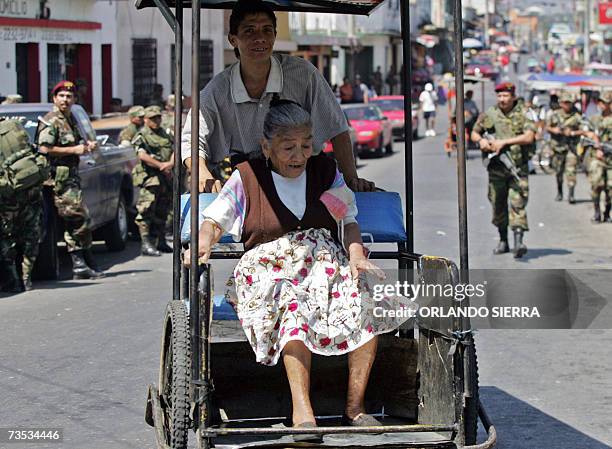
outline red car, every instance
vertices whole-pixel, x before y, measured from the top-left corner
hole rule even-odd
[[[385,117],[387,117],[391,123],[393,136],[399,140],[403,140],[404,136],[405,121],[404,104],[404,96],[400,95],[389,95],[387,96],[377,96],[370,100],[370,104],[375,104],[381,109]],[[413,140],[418,139],[418,105],[412,104],[412,134]]]
[[[357,134],[357,149],[360,156],[374,152],[375,156],[382,156],[384,150],[388,153],[392,153],[393,147],[392,126],[390,120],[384,116],[381,110],[378,106],[370,104],[348,104],[341,106],[345,113],[348,119],[350,124],[355,130]]]
[[[353,151],[354,158],[356,160],[358,156],[357,145],[357,135],[355,129],[349,124],[349,134]],[[323,153],[326,153],[333,157],[333,146],[331,141],[327,141],[323,150]],[[348,123],[348,117],[347,120]]]
[[[471,76],[481,76],[495,81],[499,75],[499,71],[496,65],[493,60],[487,57],[481,56],[477,56],[466,64],[465,70],[465,74]]]

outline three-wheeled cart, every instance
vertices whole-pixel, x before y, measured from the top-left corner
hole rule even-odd
[[[191,270],[181,268],[182,245],[175,244],[173,259],[173,298],[167,306],[162,336],[159,384],[149,386],[145,420],[154,427],[158,448],[186,448],[189,430],[194,430],[197,447],[277,447],[490,448],[495,446],[496,434],[479,400],[476,352],[469,320],[464,318],[423,318],[408,321],[397,333],[381,336],[366,396],[366,409],[383,421],[380,427],[344,427],[339,424],[346,391],[346,357],[313,357],[311,376],[311,398],[319,425],[317,429],[294,429],[290,425],[291,407],[289,386],[282,365],[264,367],[256,363],[250,346],[245,339],[215,339],[215,327],[226,328],[231,321],[219,322],[214,313],[222,309],[213,303],[211,264],[198,264],[196,250],[191,255]],[[398,281],[449,286],[467,282],[467,211],[463,103],[457,101],[460,256],[460,269],[448,259],[417,254],[413,250],[412,142],[411,120],[405,126],[405,214],[399,193],[377,192],[356,194],[361,232],[370,240],[392,250],[372,251],[370,258],[396,260]],[[219,0],[136,0],[137,8],[157,6],[176,34],[176,80],[182,80],[183,7],[192,7],[192,79],[199,79],[200,8],[231,8],[234,2]],[[277,10],[369,15],[384,0],[275,0],[268,2]],[[198,228],[199,212],[213,194],[198,194],[198,164],[193,164],[190,195],[181,204],[179,163],[175,166],[174,182],[174,242],[181,241],[181,217],[194,229]],[[457,96],[463,98],[461,14],[455,16]],[[400,0],[404,61],[410,61],[409,0]],[[467,304],[450,296],[428,296],[428,306],[451,308]],[[325,436],[322,444],[295,443],[291,435],[321,433]],[[192,114],[192,160],[197,160],[199,126],[197,114]],[[243,252],[234,250],[214,251],[210,259],[238,259]],[[182,243],[198,248],[198,232],[191,232]],[[192,109],[199,109],[198,84],[192,83]],[[181,128],[182,102],[176,102],[175,127]],[[410,92],[410,63],[403,75],[404,91]],[[485,442],[477,443],[479,417],[486,433]],[[410,97],[405,95],[406,117],[411,111]],[[182,89],[179,83],[175,94],[181,99]],[[455,0],[456,11],[461,11],[461,0]],[[181,153],[178,138],[174,151]]]

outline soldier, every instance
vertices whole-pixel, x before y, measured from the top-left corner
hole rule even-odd
[[[51,90],[54,106],[52,111],[47,114],[39,121],[38,139],[39,151],[48,156],[51,167],[51,178],[48,184],[53,186],[54,202],[58,215],[63,219],[65,230],[64,237],[72,262],[73,277],[77,279],[94,279],[103,277],[104,273],[98,270],[91,254],[92,237],[89,212],[84,202],[78,171],[80,155],[96,150],[96,142],[85,140],[80,133],[76,120],[70,110],[74,103],[76,87],[71,81],[61,81]]]
[[[589,177],[591,182],[592,192],[592,197],[594,208],[594,214],[592,221],[596,223],[602,222],[612,222],[610,216],[612,192],[612,154],[608,153],[604,153],[601,149],[593,148],[591,160],[589,167]],[[599,141],[603,143],[608,143],[612,142],[612,91],[608,91],[603,93],[598,100],[598,107],[600,108],[601,114],[592,117],[590,121],[590,130],[596,134]],[[606,202],[602,219],[600,208],[600,200],[602,191]]]
[[[174,164],[173,143],[172,137],[167,134],[161,126],[161,109],[157,106],[150,106],[145,109],[145,126],[137,134],[132,142],[137,152],[140,163],[134,168],[133,175],[134,184],[140,188],[139,198],[136,206],[138,213],[135,221],[139,229],[142,242],[142,256],[160,256],[162,252],[172,252],[172,248],[165,241],[165,224],[172,205],[172,186],[170,180]]]
[[[174,131],[175,122],[174,124],[175,110],[175,106],[176,102],[174,93],[168,96],[166,101],[165,108],[162,114],[162,119],[161,126],[167,134],[171,136],[174,139],[175,134]]]
[[[38,252],[41,234],[42,204],[42,185],[48,176],[48,164],[46,158],[33,150],[27,133],[18,120],[4,120],[0,119],[0,265],[8,276],[7,283],[1,287],[1,291],[16,292],[32,289],[31,274]],[[17,266],[18,253],[22,254],[21,279],[19,277]]]
[[[472,132],[472,139],[482,150],[484,160],[488,162],[487,168],[489,177],[488,197],[493,209],[493,217],[492,222],[498,229],[500,240],[493,254],[500,254],[509,252],[507,225],[512,228],[514,235],[513,253],[515,258],[521,258],[528,250],[523,241],[524,232],[528,231],[526,208],[529,188],[528,181],[528,162],[535,138],[536,126],[529,118],[515,97],[515,85],[505,82],[496,86],[497,104],[480,116]],[[508,213],[508,198],[510,202],[510,213]]]
[[[583,122],[581,114],[576,110],[573,104],[574,102],[571,94],[565,92],[560,95],[559,102],[560,108],[552,113],[547,122],[546,130],[551,134],[551,145],[554,152],[552,164],[556,172],[557,192],[556,201],[563,201],[563,179],[564,173],[568,185],[569,191],[568,200],[570,204],[575,204],[574,192],[576,183],[576,174],[578,162],[577,150],[577,146],[580,136],[588,134],[583,129]]]
[[[137,105],[132,107],[128,111],[128,115],[130,119],[130,124],[122,130],[119,136],[120,144],[126,146],[131,145],[131,142],[137,133],[142,127],[144,123],[144,107]]]

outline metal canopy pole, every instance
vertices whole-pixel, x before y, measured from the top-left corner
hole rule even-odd
[[[413,136],[412,119],[412,81],[410,23],[410,9],[409,0],[401,0],[400,4],[401,12],[401,24],[403,59],[404,70],[401,75],[404,94],[404,111],[405,115],[404,138],[404,142],[405,150],[404,154],[405,164],[405,220],[408,239],[406,250],[410,253],[414,252],[413,187],[413,144],[412,140]]]
[[[181,143],[180,139],[182,124],[182,95],[183,31],[183,9],[182,0],[176,0],[175,15],[175,83],[174,92],[175,98],[174,137],[174,160],[175,162],[173,172],[173,299],[180,300],[181,282],[181,262],[180,249],[181,251],[180,224],[181,211],[180,208],[180,194],[182,182],[181,177],[182,170]]]
[[[469,266],[468,259],[467,205],[466,171],[465,134],[464,91],[463,55],[462,10],[462,0],[455,0],[454,31],[455,71],[456,104],[457,146],[458,195],[459,229],[460,267],[460,278],[463,283],[467,283]]]
[[[200,30],[200,12],[201,4],[200,0],[192,0],[192,34],[191,67],[191,171],[190,194],[191,206],[190,214],[191,226],[190,247],[191,251],[189,277],[190,275],[189,290],[192,361],[190,390],[191,401],[195,403],[199,402],[200,389],[199,385],[200,379],[202,353],[201,344],[201,324],[199,306],[200,301],[198,289],[200,271],[198,264],[199,228],[199,141],[199,52]],[[200,424],[199,407],[196,406],[192,416],[196,431]]]

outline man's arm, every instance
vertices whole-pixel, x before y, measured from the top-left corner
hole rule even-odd
[[[342,173],[349,188],[354,191],[371,191],[375,190],[375,185],[374,183],[358,177],[352,149],[352,145],[349,133],[345,131],[332,138],[331,140],[335,157],[338,163],[339,169]]]
[[[206,163],[206,143],[205,136],[207,135],[209,128],[201,112],[199,112],[199,136],[198,140],[199,144],[198,152],[199,182],[199,192],[206,192],[206,185],[210,186],[209,192],[220,192],[222,186],[220,181],[215,179],[208,167]],[[191,148],[191,118],[192,110],[190,110],[187,116],[181,135],[181,150],[183,162],[189,174],[191,174],[192,165]]]
[[[81,155],[88,151],[89,151],[89,145],[83,144],[78,145],[69,147],[62,147],[42,145],[39,147],[39,151],[44,154],[57,157],[62,157],[74,155]]]

